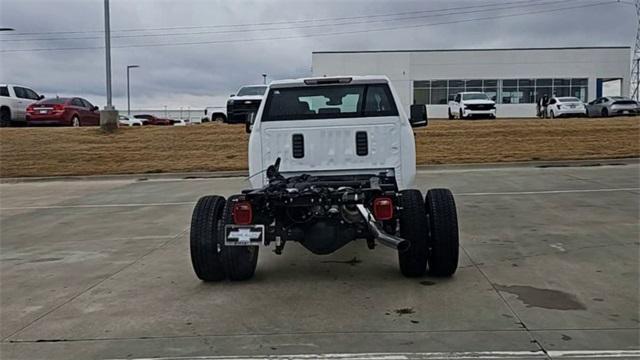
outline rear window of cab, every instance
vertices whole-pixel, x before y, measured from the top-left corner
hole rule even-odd
[[[387,84],[343,85],[305,86],[286,88],[276,88],[269,91],[263,112],[262,121],[306,120],[363,117],[398,116],[398,111],[390,90]]]

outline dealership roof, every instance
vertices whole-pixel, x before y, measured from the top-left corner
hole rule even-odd
[[[472,51],[512,51],[535,50],[571,50],[594,49],[630,49],[630,46],[591,46],[587,47],[548,47],[540,48],[542,47],[534,48],[478,48],[456,49],[432,49],[386,50],[357,50],[335,51],[312,51],[313,54],[349,53],[377,53],[412,52],[449,52]]]

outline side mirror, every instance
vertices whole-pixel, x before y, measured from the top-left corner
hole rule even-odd
[[[43,95],[39,95],[38,98],[38,100],[41,100],[45,98],[45,96]]]
[[[255,113],[252,112],[248,114],[246,119],[245,122],[245,132],[247,133],[251,133],[255,120]]]
[[[98,106],[94,106],[90,109],[93,111],[98,111],[99,109],[99,107]]]
[[[428,122],[426,105],[422,104],[415,104],[410,106],[410,116],[409,121],[411,126],[415,128],[416,127],[424,127],[428,125]]]

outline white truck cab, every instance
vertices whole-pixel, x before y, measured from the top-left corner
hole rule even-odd
[[[496,118],[496,112],[495,101],[491,100],[485,93],[479,92],[462,92],[455,95],[455,97],[449,102],[448,115],[449,120],[456,118],[461,119],[473,117],[481,117]]]
[[[428,190],[425,197],[419,189],[411,189],[415,175],[415,145],[412,127],[427,126],[426,105],[412,104],[410,119],[406,115],[396,94],[388,79],[382,76],[344,76],[276,81],[271,83],[255,117],[247,116],[246,129],[251,132],[249,143],[249,167],[252,188],[226,198],[219,195],[202,196],[194,207],[190,237],[191,260],[196,276],[203,281],[246,280],[254,276],[260,247],[274,246],[275,254],[282,254],[286,243],[297,242],[314,254],[323,255],[332,253],[354,241],[364,241],[370,250],[379,244],[397,251],[400,272],[407,277],[420,277],[427,272],[436,276],[448,277],[454,274],[458,265],[459,235],[454,197],[450,190],[441,188]]]
[[[383,76],[354,76],[349,77],[315,78],[273,81],[268,87],[265,99],[258,110],[249,140],[249,169],[252,187],[259,188],[269,183],[264,170],[277,159],[281,159],[280,171],[285,177],[303,173],[315,175],[374,175],[382,173],[395,178],[399,189],[412,188],[415,175],[415,145],[412,127],[396,93],[387,78]],[[422,125],[426,125],[426,118]]]

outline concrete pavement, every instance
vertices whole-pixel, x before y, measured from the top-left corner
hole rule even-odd
[[[262,248],[256,278],[248,282],[206,284],[197,280],[191,268],[188,247],[188,228],[193,205],[199,196],[214,193],[228,196],[246,187],[241,178],[77,181],[0,184],[0,358],[5,359],[134,358],[255,355],[383,353],[393,357],[434,358],[464,351],[477,357],[506,358],[564,358],[587,354],[603,358],[640,356],[639,288],[639,233],[640,167],[636,164],[614,166],[552,168],[442,169],[418,173],[418,188],[451,187],[457,199],[462,244],[460,269],[452,279],[405,279],[398,273],[396,253],[382,246],[370,252],[363,242],[353,243],[331,256],[315,256],[293,242],[280,256]]]

